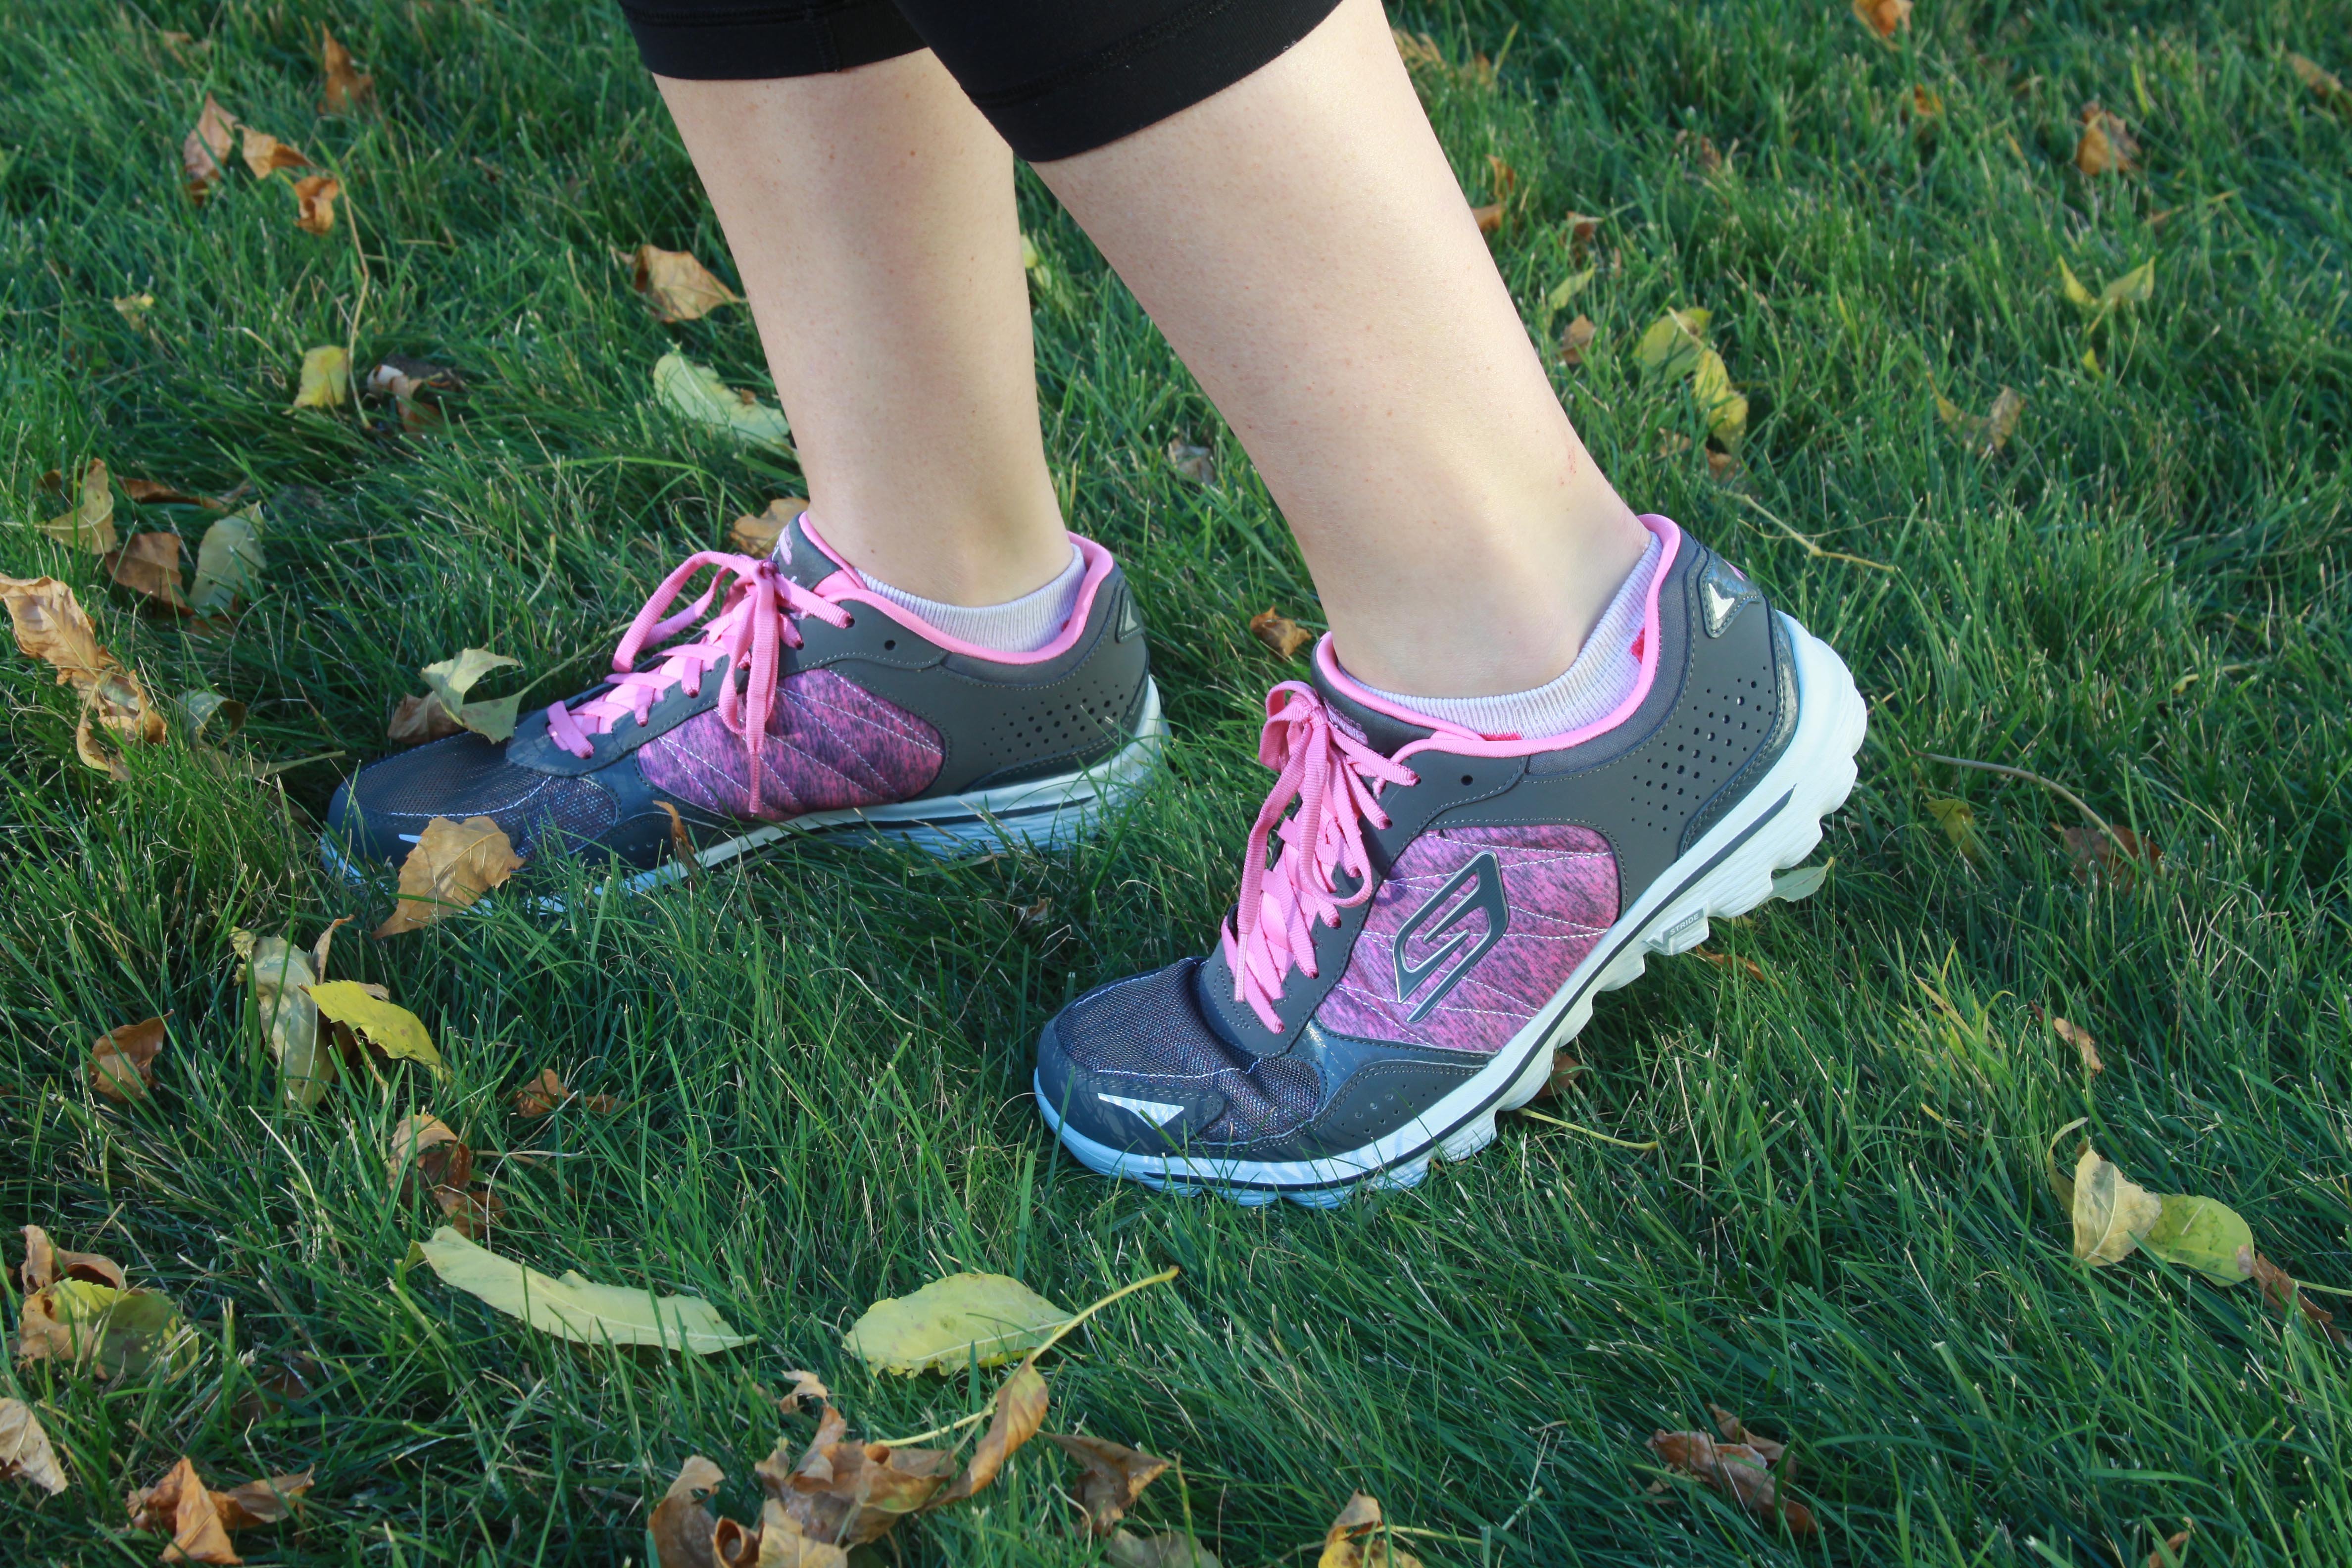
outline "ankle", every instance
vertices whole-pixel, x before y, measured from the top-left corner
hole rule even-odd
[[[1057,502],[1048,485],[1010,499],[971,494],[950,501],[903,500],[880,507],[842,496],[836,488],[813,484],[811,508],[828,543],[858,571],[905,594],[939,605],[982,608],[1017,600],[1055,581],[1069,564],[1071,548]]]

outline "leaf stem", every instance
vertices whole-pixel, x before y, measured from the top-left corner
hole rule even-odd
[[[1008,1381],[1024,1368],[1033,1365],[1041,1356],[1099,1310],[1124,1297],[1146,1288],[1176,1279],[1181,1268],[1172,1265],[1161,1272],[1133,1281],[1104,1296],[1060,1325],[1048,1338],[1029,1352],[1007,1377]],[[993,1397],[986,1406],[951,1423],[908,1436],[878,1440],[877,1447],[897,1447],[941,1436],[989,1417],[996,1407]]]
[[[1519,1113],[1535,1120],[1574,1131],[1599,1142],[1638,1152],[1652,1152],[1661,1147],[1660,1142],[1654,1140],[1640,1142],[1626,1141],[1540,1112],[1522,1108]]]
[[[1804,548],[1812,558],[1835,560],[1896,575],[1895,567],[1857,556],[1823,548],[1810,537],[1799,532],[1754,499],[1735,491],[1728,491],[1732,499],[1753,509],[1781,531],[1783,534]]]
[[[2110,840],[2126,862],[2141,858],[2123,838],[2114,826],[2067,787],[2046,776],[2020,768],[1946,755],[1915,751],[1914,754],[1927,760],[2031,782],[2049,789],[2072,805]]]

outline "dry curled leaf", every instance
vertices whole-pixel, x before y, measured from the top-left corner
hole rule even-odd
[[[2307,1325],[2340,1347],[2348,1342],[2345,1331],[2334,1326],[2333,1313],[2317,1306],[2303,1293],[2300,1283],[2258,1252],[2252,1258],[2252,1278],[2258,1280],[2264,1297],[2284,1311],[2293,1311],[2298,1307]]]
[[[404,697],[387,725],[387,739],[399,745],[413,745],[463,732],[464,728],[450,716],[436,695],[429,694]]]
[[[141,681],[96,640],[93,626],[69,587],[47,577],[26,580],[0,576],[0,600],[9,612],[18,647],[26,655],[42,659],[58,671],[57,683],[70,686],[82,701],[82,711],[76,736],[78,753],[88,765],[123,779],[128,770],[99,747],[89,729],[93,719],[104,729],[144,744],[160,743],[169,731],[164,715],[151,706]]]
[[[221,163],[230,155],[236,122],[208,92],[197,121],[183,142],[182,155],[186,192],[194,202],[203,203],[226,174]]]
[[[2190,1537],[2190,1531],[2184,1530],[2167,1537],[2147,1558],[2145,1568],[2180,1568],[2186,1561],[2186,1548]]]
[[[541,1119],[565,1106],[577,1105],[599,1116],[610,1116],[619,1109],[616,1101],[609,1096],[576,1094],[552,1068],[543,1068],[539,1075],[516,1091],[513,1097],[515,1114],[527,1119]]]
[[[107,468],[102,460],[93,459],[84,467],[74,508],[36,525],[40,532],[62,543],[102,554],[115,550],[118,539],[113,524],[114,503]]]
[[[1696,955],[1727,971],[1742,971],[1754,980],[1761,982],[1767,978],[1765,971],[1756,961],[1748,957],[1720,952],[1705,947],[1695,950]]]
[[[649,244],[632,251],[615,251],[616,258],[632,268],[634,288],[646,299],[659,321],[673,322],[697,320],[722,305],[742,302],[742,299],[688,252],[662,250]]]
[[[1853,0],[1853,14],[1878,37],[1884,39],[1891,39],[1897,31],[1907,26],[1914,7],[1914,0]]]
[[[310,161],[296,148],[250,126],[241,126],[241,156],[256,179],[265,179],[283,169],[310,167]]]
[[[1273,609],[1269,608],[1252,616],[1247,627],[1277,658],[1290,660],[1315,640],[1315,635]]]
[[[1007,1377],[995,1394],[992,1416],[961,1475],[953,1482],[933,1494],[925,1506],[936,1508],[971,1497],[991,1484],[1012,1455],[1036,1435],[1048,1408],[1048,1390],[1031,1360],[1024,1360]]]
[[[2352,101],[2352,98],[2342,80],[2306,57],[2290,52],[2285,58],[2290,69],[2299,81],[2323,101],[2333,107],[2341,107]]]
[[[1105,1542],[1105,1561],[1115,1568],[1223,1568],[1217,1557],[1188,1532],[1174,1530],[1139,1536],[1120,1527]]]
[[[350,367],[347,351],[341,346],[327,345],[306,350],[299,374],[297,392],[291,408],[324,408],[342,406],[350,397]]]
[[[282,937],[256,938],[238,932],[237,940],[254,991],[256,1007],[280,1074],[280,1094],[286,1102],[306,1110],[317,1105],[333,1081],[338,1065],[332,1048],[322,1048],[319,1010],[308,993],[324,970],[323,953],[317,955],[317,964]]]
[[[2141,149],[2124,121],[2095,102],[2085,105],[2081,117],[2082,126],[2073,162],[2084,174],[2091,176],[2134,172],[2137,167]]]
[[[2061,1041],[2076,1048],[2085,1076],[2095,1077],[2104,1070],[2104,1063],[2090,1033],[2063,1017],[2053,1016],[2050,1021],[2053,1031]]]
[[[257,595],[268,560],[259,537],[259,510],[258,504],[213,521],[199,542],[194,571],[186,595],[189,611],[198,616],[220,616],[231,613],[241,600],[248,601]]]
[[[1982,456],[1990,457],[1999,452],[2010,439],[2025,407],[2025,399],[2005,385],[2000,389],[1988,414],[1980,416],[1968,413],[1938,393],[1935,398],[1939,416],[1945,424],[1960,432],[1965,442]]]
[[[310,1471],[251,1481],[226,1493],[207,1489],[191,1458],[184,1456],[160,1481],[126,1497],[132,1530],[166,1532],[172,1539],[159,1560],[163,1563],[188,1562],[213,1564],[235,1564],[241,1562],[227,1539],[227,1532],[285,1520],[314,1482]]]
[[[471,730],[495,742],[512,738],[520,700],[519,694],[476,702],[467,700],[472,689],[488,673],[499,668],[520,668],[520,660],[482,648],[469,647],[452,658],[425,667],[420,672],[444,712],[466,729]]]
[[[1423,1568],[1419,1558],[1399,1548],[1384,1524],[1380,1503],[1368,1494],[1354,1492],[1328,1527],[1316,1568]]]
[[[68,1483],[46,1431],[31,1409],[18,1399],[0,1397],[0,1479],[27,1482],[54,1496],[67,1490]]]
[[[698,1455],[688,1457],[652,1513],[648,1527],[655,1542],[659,1568],[717,1568],[710,1541],[717,1522],[704,1503],[702,1496],[716,1489],[724,1480],[724,1473],[709,1460]]]
[[[1761,1436],[1748,1427],[1739,1416],[1721,1406],[1710,1405],[1709,1411],[1716,1420],[1718,1432],[1723,1442],[1748,1446],[1769,1464],[1777,1463],[1785,1452],[1785,1444]]]
[[[320,109],[322,113],[339,114],[352,112],[366,102],[373,95],[373,77],[357,72],[349,53],[340,42],[322,29],[321,37],[321,67],[323,80]]]
[[[831,1395],[826,1384],[814,1373],[802,1369],[788,1369],[783,1375],[793,1380],[792,1386],[779,1401],[785,1414],[796,1414],[804,1403],[813,1401],[821,1406],[830,1401]]]
[[[773,552],[781,537],[808,504],[806,498],[796,496],[773,499],[761,514],[739,516],[730,527],[730,542],[739,552],[751,556],[767,556]]]
[[[1171,467],[1181,476],[1193,483],[1206,487],[1215,484],[1214,455],[1211,447],[1190,443],[1180,437],[1169,441],[1165,453]]]
[[[184,546],[176,533],[145,532],[133,535],[103,561],[114,584],[141,595],[170,609],[184,613],[190,607],[183,592],[181,572]]]
[[[1759,1519],[1781,1521],[1795,1535],[1811,1534],[1816,1527],[1809,1510],[1801,1504],[1780,1500],[1770,1467],[1772,1459],[1748,1442],[1719,1441],[1702,1431],[1655,1431],[1646,1446],[1674,1470],[1695,1478],[1737,1501],[1747,1512]],[[1730,1426],[1744,1431],[1735,1416]]]
[[[120,1026],[94,1041],[88,1073],[94,1090],[121,1103],[149,1097],[155,1086],[153,1062],[166,1042],[165,1020],[159,1016],[139,1023]]]
[[[470,1185],[474,1154],[457,1134],[436,1117],[419,1112],[404,1119],[387,1144],[386,1162],[388,1176],[405,1199],[421,1187],[436,1202],[455,1229],[470,1238],[500,1216],[504,1207],[494,1193]]]
[[[341,194],[340,182],[332,175],[318,174],[304,177],[295,182],[292,187],[297,203],[296,226],[305,232],[323,237],[332,231],[335,219],[334,204]]]
[[[1596,236],[1599,225],[1604,219],[1596,216],[1571,211],[1563,214],[1559,221],[1559,233],[1574,258],[1581,258]]]
[[[1488,157],[1493,201],[1472,210],[1477,226],[1482,233],[1495,233],[1502,227],[1517,180],[1516,170],[1498,156],[1489,153]]]
[[[445,817],[432,818],[399,868],[399,900],[393,913],[373,933],[380,939],[423,928],[476,903],[484,894],[504,884],[523,863],[503,830],[489,817],[477,816],[460,824]]]
[[[1562,363],[1570,368],[1580,367],[1586,353],[1597,336],[1597,326],[1588,316],[1579,312],[1563,330],[1559,351]]]
[[[1088,1533],[1099,1537],[1109,1533],[1145,1489],[1169,1468],[1170,1461],[1138,1450],[1089,1436],[1046,1434],[1047,1440],[1086,1468],[1078,1488],[1077,1501],[1086,1510]]]

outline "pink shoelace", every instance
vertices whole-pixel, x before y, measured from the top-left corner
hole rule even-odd
[[[798,647],[803,643],[793,621],[810,615],[838,627],[849,625],[853,616],[843,606],[787,577],[772,559],[703,551],[689,557],[659,584],[635,619],[614,652],[609,689],[574,710],[559,701],[545,710],[553,742],[583,760],[593,753],[590,733],[608,733],[624,715],[645,723],[654,704],[673,687],[683,684],[688,695],[698,695],[707,672],[723,667],[718,710],[725,728],[744,740],[751,761],[751,803],[755,813],[761,803],[761,769],[759,763],[775,699],[779,647]],[[724,597],[697,640],[660,650],[660,664],[645,671],[634,668],[643,650],[688,627],[709,609],[724,586]],[[706,565],[718,569],[710,585],[686,610],[663,617],[688,581]],[[748,680],[740,688],[732,674],[748,669]]]
[[[1271,1031],[1283,1027],[1273,1004],[1281,1000],[1283,980],[1294,966],[1311,979],[1317,975],[1311,922],[1338,927],[1340,910],[1364,902],[1374,887],[1361,825],[1386,827],[1390,819],[1378,805],[1379,793],[1387,783],[1411,786],[1418,775],[1338,728],[1326,703],[1304,682],[1277,684],[1268,694],[1258,756],[1279,775],[1251,830],[1237,910],[1221,932],[1223,951],[1235,979],[1234,1001],[1247,1003]],[[1333,871],[1342,869],[1359,879],[1357,891],[1344,899],[1338,897]],[[1269,871],[1266,853],[1273,836],[1283,841],[1278,858]],[[1286,821],[1282,815],[1295,800],[1299,809]]]

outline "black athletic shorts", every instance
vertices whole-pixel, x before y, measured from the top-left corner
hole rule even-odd
[[[1017,153],[1034,163],[1089,151],[1154,123],[1233,84],[1292,47],[1336,7],[1337,0],[620,0],[646,65],[657,75],[690,79],[759,79],[839,71],[929,47]]]

